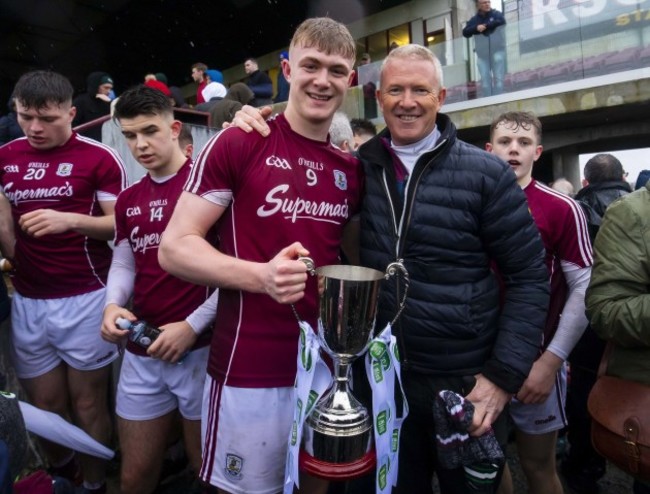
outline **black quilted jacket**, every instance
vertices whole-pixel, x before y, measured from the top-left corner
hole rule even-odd
[[[539,350],[548,302],[548,273],[543,260],[543,245],[528,209],[524,193],[517,184],[513,173],[506,164],[494,156],[456,138],[456,129],[447,116],[438,114],[437,125],[442,134],[436,149],[420,157],[407,184],[403,201],[397,191],[391,156],[385,143],[390,136],[387,129],[359,150],[366,174],[366,189],[361,218],[361,256],[363,265],[384,271],[389,263],[402,258],[411,279],[406,308],[393,329],[398,338],[404,368],[414,372],[444,376],[465,376],[481,372],[501,388],[514,393],[522,385]],[[382,288],[376,328],[381,328],[394,317],[402,289],[391,278]],[[506,290],[501,290],[492,266],[498,266]]]

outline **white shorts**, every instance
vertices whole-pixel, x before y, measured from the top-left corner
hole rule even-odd
[[[121,418],[134,421],[151,420],[162,416],[178,408],[182,416],[188,420],[200,420],[201,416],[202,397],[209,351],[209,346],[195,350],[186,355],[182,362],[174,364],[145,356],[139,356],[127,351],[123,359],[116,397],[116,412]]]
[[[285,465],[293,412],[293,387],[260,389],[227,387],[207,376],[203,401],[202,431],[203,461],[200,476],[203,481],[234,494],[275,494],[283,490]]]
[[[509,409],[510,414],[517,429],[527,434],[535,435],[539,435],[562,429],[568,425],[565,409],[567,380],[566,364],[564,363],[556,375],[555,384],[548,398],[544,403],[536,404],[523,404],[515,398],[512,399]]]
[[[63,359],[72,368],[82,371],[96,370],[108,365],[118,357],[117,345],[103,341],[100,334],[105,298],[105,288],[88,293],[60,299],[35,299],[24,297],[16,292],[12,298],[12,356],[17,376],[24,379],[28,379],[44,375],[59,365]]]

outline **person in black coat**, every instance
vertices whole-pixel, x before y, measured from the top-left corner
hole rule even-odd
[[[12,95],[8,102],[8,106],[9,110],[8,114],[0,118],[0,145],[4,144],[10,141],[23,136],[24,134],[17,121],[17,117],[15,103]]]
[[[76,114],[73,120],[73,127],[89,122],[110,114],[110,99],[109,94],[113,87],[113,80],[110,75],[104,72],[92,72],[87,79],[87,92],[76,97],[73,102],[73,106],[76,107]],[[80,132],[83,135],[101,142],[102,123]]]
[[[272,96],[273,94],[273,88],[271,79],[267,74],[259,70],[256,59],[250,58],[245,61],[244,67],[247,74],[249,75],[247,84],[256,96],[250,104],[257,107],[273,104]]]

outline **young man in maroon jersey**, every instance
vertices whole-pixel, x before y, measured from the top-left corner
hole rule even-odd
[[[54,72],[34,71],[21,76],[14,90],[19,123],[26,136],[0,147],[0,241],[3,255],[14,260],[13,282],[15,289],[12,311],[12,353],[17,374],[30,400],[38,407],[71,419],[98,441],[107,443],[111,433],[111,423],[107,403],[110,364],[118,356],[115,346],[101,340],[98,330],[105,296],[105,284],[112,252],[106,241],[113,238],[113,211],[116,197],[126,184],[123,165],[115,152],[106,146],[76,134],[71,128],[76,109],[72,105],[73,88],[66,78]],[[81,456],[85,490],[89,492],[105,492],[104,463],[95,458]],[[71,473],[75,460],[71,451],[46,443],[45,448],[51,463],[62,474]]]
[[[540,356],[535,362],[525,382],[510,404],[510,413],[516,426],[518,451],[522,467],[528,480],[529,492],[536,494],[561,494],[563,490],[555,464],[555,456],[558,431],[566,426],[565,406],[566,388],[566,360],[587,327],[584,297],[590,279],[592,254],[585,217],[580,206],[572,199],[532,179],[532,167],[542,153],[542,127],[538,118],[527,112],[510,112],[501,115],[493,121],[490,131],[490,142],[486,144],[486,149],[510,164],[527,198],[530,210],[541,235],[545,248],[545,258],[550,277],[551,295]],[[503,492],[512,492],[512,482],[507,474],[504,478]]]
[[[353,74],[355,43],[345,26],[328,18],[307,19],[298,27],[291,43],[289,60],[283,60],[283,73],[291,85],[287,109],[269,122],[272,131],[269,138],[228,128],[210,140],[199,156],[163,238],[158,256],[163,267],[181,278],[220,287],[218,310],[208,367],[203,410],[204,445],[201,478],[224,492],[238,493],[253,492],[274,494],[282,490],[289,432],[292,419],[292,394],[296,371],[298,324],[292,308],[315,328],[317,316],[317,279],[308,279],[306,266],[297,256],[310,255],[318,266],[338,263],[341,241],[349,221],[359,208],[361,192],[361,170],[356,159],[329,144],[328,133],[333,114],[341,104]],[[324,486],[312,479],[302,479],[300,492],[321,493]],[[220,248],[216,249],[204,239],[208,231],[218,221]]]
[[[116,397],[116,409],[122,457],[121,472],[121,493],[126,494],[147,494],[155,489],[162,465],[166,442],[175,420],[177,408],[182,418],[184,440],[191,465],[197,473],[201,465],[200,425],[201,403],[210,334],[204,330],[213,322],[216,305],[216,292],[211,298],[209,288],[182,281],[162,270],[157,259],[158,245],[190,171],[191,159],[186,157],[178,142],[182,123],[174,119],[170,100],[160,91],[144,86],[137,86],[121,95],[115,107],[115,116],[133,156],[149,173],[120,194],[115,207],[116,232],[114,253],[108,279],[102,334],[104,340],[121,345],[127,341]],[[115,322],[119,317],[134,321],[138,319],[165,330],[147,350],[127,339],[129,331],[118,328]],[[132,311],[126,308],[132,296],[133,300]]]

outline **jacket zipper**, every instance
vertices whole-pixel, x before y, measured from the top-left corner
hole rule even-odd
[[[394,206],[388,185],[385,168],[382,172],[384,187],[388,200],[391,209],[395,236],[395,254],[397,262],[403,262],[403,250],[404,248],[403,239],[410,223],[413,208],[415,203],[409,193],[411,181],[414,175],[409,175],[404,188],[404,205],[398,226]],[[402,329],[401,326],[397,336],[401,345],[401,366],[406,371],[409,367],[409,363]],[[413,191],[417,190],[420,178],[433,159],[433,155],[422,168],[418,172]],[[446,143],[448,139],[441,139],[432,151],[436,151]],[[397,295],[399,301],[399,289]]]

